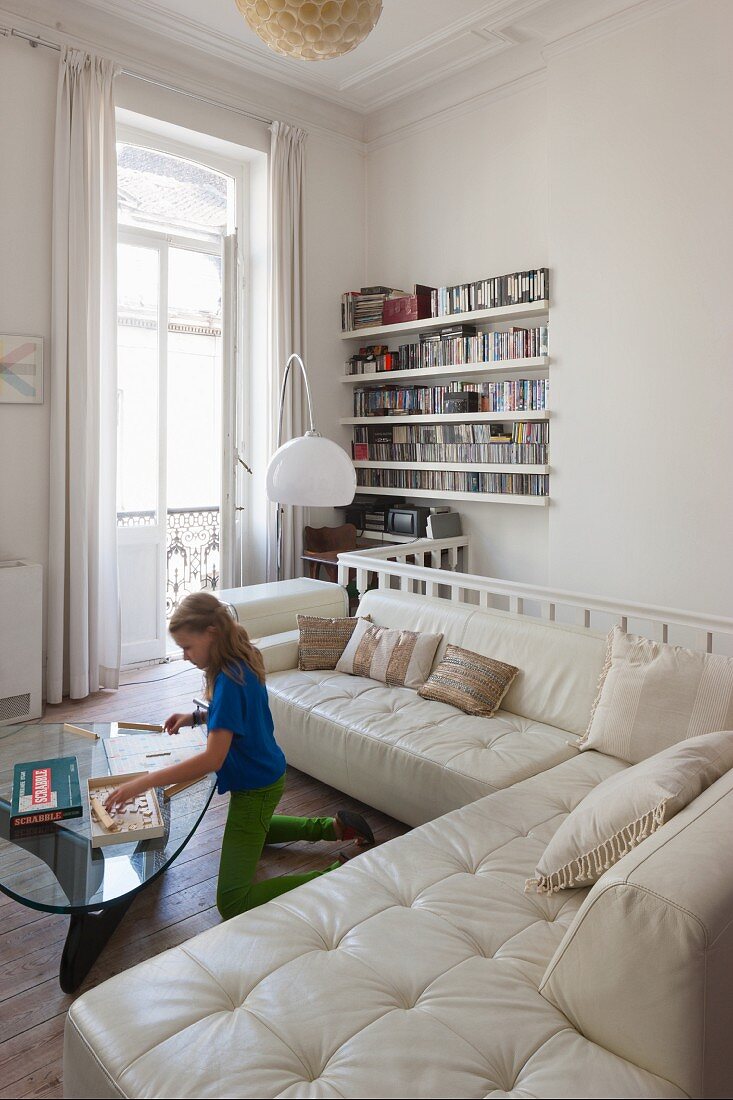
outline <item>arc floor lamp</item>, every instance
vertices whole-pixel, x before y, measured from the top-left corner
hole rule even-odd
[[[295,352],[287,360],[280,393],[277,449],[270,460],[266,473],[266,493],[269,500],[277,503],[277,579],[281,580],[282,564],[282,512],[284,504],[305,507],[335,507],[351,504],[356,488],[356,471],[346,451],[336,443],[320,434],[315,428],[311,395],[303,359]],[[309,428],[304,434],[282,444],[282,433],[286,387],[293,362],[297,362],[302,373],[307,397]]]

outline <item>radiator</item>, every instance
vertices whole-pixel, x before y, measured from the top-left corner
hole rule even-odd
[[[27,721],[42,716],[42,566],[21,560],[0,561],[0,726]]]

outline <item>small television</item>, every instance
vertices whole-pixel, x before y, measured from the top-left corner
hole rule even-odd
[[[416,538],[422,538],[426,536],[427,519],[430,513],[429,507],[407,506],[392,507],[388,509],[386,531],[391,534]]]

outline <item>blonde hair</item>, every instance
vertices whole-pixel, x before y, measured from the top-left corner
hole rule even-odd
[[[215,680],[221,671],[236,682],[243,683],[244,678],[238,663],[242,662],[253,671],[261,684],[265,683],[265,667],[261,653],[252,643],[245,628],[234,619],[227,606],[211,594],[203,591],[191,594],[184,598],[170,619],[169,631],[172,636],[184,629],[195,633],[204,633],[210,628],[214,629],[209,663],[204,672],[205,694],[208,699],[212,697]]]

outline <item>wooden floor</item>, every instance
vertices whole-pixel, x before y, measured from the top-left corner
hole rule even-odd
[[[62,993],[58,983],[58,968],[69,917],[30,911],[0,893],[0,1098],[61,1097],[63,1031],[65,1014],[74,997]],[[139,895],[87,979],[79,993],[141,961],[178,944],[220,922],[214,903],[218,858],[228,799],[215,794],[207,813],[186,848],[164,875]],[[102,692],[85,700],[46,707],[43,722],[91,720],[161,721],[175,710],[191,711],[191,699],[201,688],[201,672],[177,662],[128,674],[118,692]],[[408,827],[291,768],[281,809],[284,813],[306,816],[332,815],[340,806],[359,810],[367,817],[379,843],[405,832]],[[298,842],[264,850],[258,878],[321,868],[331,861],[341,845]]]

